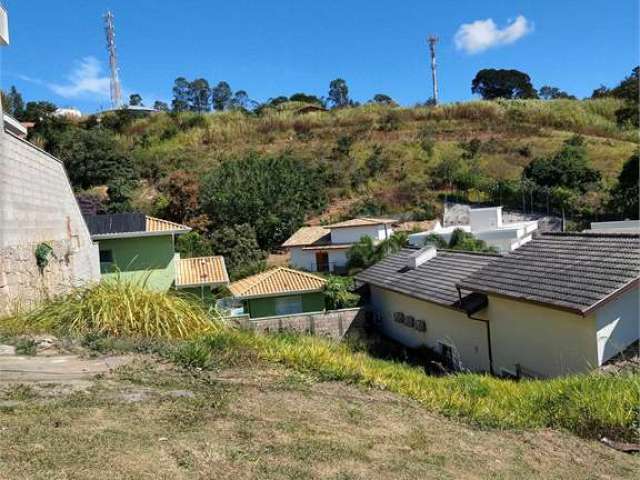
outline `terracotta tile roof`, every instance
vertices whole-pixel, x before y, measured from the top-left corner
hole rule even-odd
[[[327,228],[344,228],[353,227],[370,226],[390,224],[396,223],[396,220],[392,219],[379,218],[361,217],[340,222],[333,224],[327,226]]]
[[[206,257],[188,258],[182,259],[178,262],[176,276],[176,287],[181,288],[205,285],[215,285],[228,284],[229,280],[224,259],[222,256],[210,256]]]
[[[323,278],[318,276],[303,272],[282,267],[269,270],[235,282],[230,285],[229,289],[235,298],[251,298],[275,296],[286,294],[318,291],[322,289],[327,281]]]
[[[312,226],[310,227],[303,227],[299,229],[288,239],[283,243],[282,247],[306,246],[311,245],[317,242],[330,243],[330,230],[322,226]]]
[[[640,234],[572,233],[546,233],[538,236],[523,246],[491,263],[458,283],[461,288],[482,293],[490,293],[515,299],[552,306],[582,314],[586,314],[628,288],[636,288],[640,279]]]
[[[303,247],[302,250],[310,251],[311,250],[318,250],[322,251],[331,250],[346,250],[350,249],[353,245],[353,243],[343,243],[341,244],[329,244],[321,245],[323,244],[316,245],[312,245]],[[379,242],[374,241],[374,244]]]
[[[182,231],[189,231],[192,229],[187,226],[173,222],[148,216],[146,216],[146,225],[145,232]]]

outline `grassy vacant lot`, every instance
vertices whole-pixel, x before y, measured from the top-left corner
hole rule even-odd
[[[133,356],[132,363],[93,381],[64,387],[56,384],[0,385],[0,479],[191,479],[202,478],[231,479],[316,479],[517,478],[634,478],[640,466],[640,458],[614,451],[594,441],[580,439],[568,433],[547,430],[529,431],[480,429],[430,413],[415,401],[385,391],[330,381],[282,367],[253,362],[221,366],[209,372],[184,371],[146,355]]]

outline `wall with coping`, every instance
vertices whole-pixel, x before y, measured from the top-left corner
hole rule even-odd
[[[0,125],[0,316],[9,313],[17,308],[30,308],[44,299],[68,292],[72,289],[100,279],[98,249],[91,239],[62,163],[28,142],[5,132]],[[47,243],[52,247],[53,253],[47,266],[41,271],[36,262],[35,251],[39,243]]]

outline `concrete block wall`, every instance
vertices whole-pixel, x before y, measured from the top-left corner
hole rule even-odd
[[[366,321],[366,311],[360,307],[348,309],[307,313],[251,319],[247,318],[237,319],[239,324],[244,328],[250,329],[262,333],[291,332],[323,336],[339,340],[352,333],[356,333],[364,329]]]
[[[98,247],[93,243],[76,201],[66,173],[61,162],[28,142],[4,132],[0,125],[0,316],[20,307],[27,308],[46,298],[65,293],[74,287],[100,280]],[[35,252],[38,245],[45,241],[54,249],[48,266],[41,272],[36,263]]]

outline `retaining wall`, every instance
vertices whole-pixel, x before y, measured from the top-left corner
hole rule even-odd
[[[301,333],[328,337],[339,340],[348,335],[359,333],[364,329],[366,322],[366,310],[361,308],[348,309],[267,317],[256,319],[250,319],[245,316],[232,319],[242,327],[263,333],[288,332]]]
[[[47,298],[68,292],[72,288],[94,281],[98,281],[100,277],[98,247],[91,240],[62,163],[28,142],[5,132],[0,121],[0,317],[19,307],[28,308]],[[52,247],[53,251],[48,264],[41,270],[36,263],[35,250],[40,243],[46,243]]]

